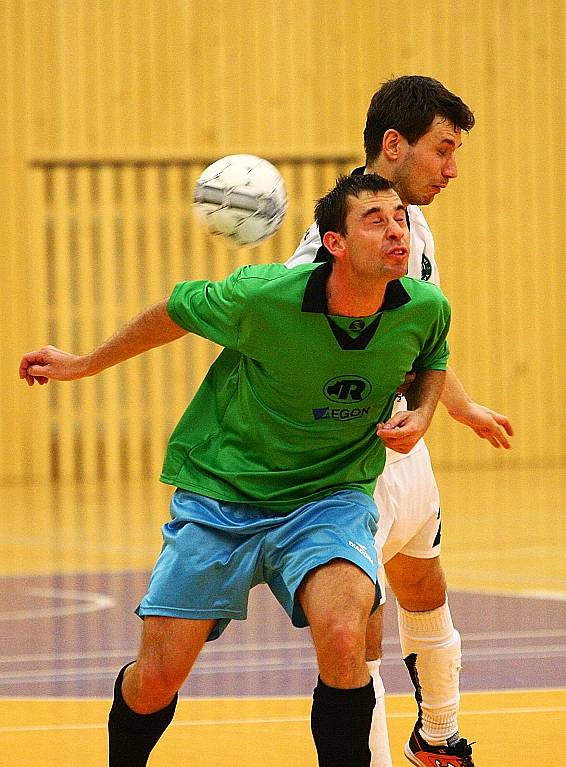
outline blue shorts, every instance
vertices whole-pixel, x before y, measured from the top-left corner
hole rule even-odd
[[[308,572],[336,558],[350,561],[360,568],[376,583],[377,559],[374,543],[378,515],[374,500],[360,491],[344,490],[307,504],[284,516],[254,506],[216,500],[178,489],[171,500],[171,521],[163,526],[163,548],[152,573],[148,589],[137,610],[139,616],[165,616],[192,619],[216,619],[217,623],[208,640],[217,639],[232,619],[246,619],[249,590],[259,583],[266,583],[296,626],[304,627],[309,624],[295,594]],[[377,587],[375,607],[379,604],[379,588]]]

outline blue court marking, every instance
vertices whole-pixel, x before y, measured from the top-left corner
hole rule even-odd
[[[64,575],[4,577],[0,579],[0,697],[110,697],[117,670],[134,657],[141,623],[133,611],[146,588],[148,573],[127,572]],[[461,690],[536,689],[566,687],[566,601],[456,592],[450,595],[451,611],[463,639],[464,667],[461,679]],[[310,696],[316,680],[316,662],[308,629],[294,629],[282,609],[265,587],[252,590],[247,621],[233,621],[221,639],[207,644],[181,694],[196,697]],[[392,599],[386,604],[383,676],[389,694],[413,691],[400,655],[394,603]]]

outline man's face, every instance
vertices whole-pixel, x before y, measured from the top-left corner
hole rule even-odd
[[[401,156],[399,162],[394,166],[391,179],[405,204],[428,205],[442,189],[446,187],[449,181],[457,176],[457,168],[454,153],[461,145],[461,130],[444,117],[436,116],[428,132],[412,146],[402,137]]]
[[[344,238],[347,246],[349,267],[361,278],[377,278],[389,281],[403,276],[407,273],[409,252],[409,232],[406,219],[406,212],[397,193],[391,189],[380,193],[367,192],[358,197],[350,197],[346,223],[347,233]]]

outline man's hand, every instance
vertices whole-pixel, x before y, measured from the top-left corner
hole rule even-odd
[[[39,384],[44,384],[51,380],[69,381],[95,375],[111,367],[153,348],[166,344],[187,334],[186,330],[178,325],[170,318],[167,308],[167,299],[163,299],[146,309],[120,329],[110,338],[88,354],[78,356],[63,351],[53,346],[47,346],[24,355],[21,361],[19,371],[20,378],[25,379],[31,387],[36,380]]]
[[[453,370],[449,369],[447,373],[445,385],[441,396],[441,400],[451,417],[457,421],[469,427],[482,439],[486,439],[496,448],[503,447],[510,450],[511,446],[506,435],[513,436],[514,431],[507,417],[473,401],[466,391]]]
[[[394,414],[387,422],[378,424],[376,431],[377,435],[382,441],[386,447],[400,453],[406,454],[414,447],[420,438],[424,435],[430,422],[418,411],[414,411],[400,411]]]
[[[512,425],[507,417],[477,403],[470,401],[465,408],[457,411],[449,411],[451,416],[457,421],[471,428],[480,438],[488,440],[493,447],[498,448],[502,447],[510,450],[512,446],[506,435],[513,436],[514,432]]]
[[[64,381],[77,379],[83,377],[86,373],[83,357],[71,354],[52,346],[46,346],[41,349],[24,354],[20,363],[19,372],[19,377],[26,380],[30,387],[36,382],[41,385],[46,384],[51,379]]]
[[[410,409],[406,411],[400,411],[391,416],[387,422],[378,424],[376,430],[377,435],[388,448],[404,454],[409,452],[424,434],[429,426],[439,397],[444,385],[446,374],[444,370],[431,370],[417,371],[407,393],[407,401]]]

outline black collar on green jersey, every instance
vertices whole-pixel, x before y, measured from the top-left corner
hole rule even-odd
[[[316,261],[321,261],[320,265],[311,272],[306,286],[302,304],[302,311],[307,312],[328,314],[328,310],[326,290],[326,283],[331,271],[331,264],[325,255],[329,252],[322,245],[317,254]],[[383,303],[379,311],[395,309],[407,303],[412,299],[399,280],[391,280],[386,287]]]
[[[362,332],[357,338],[352,338],[328,316],[328,307],[326,289],[326,283],[332,268],[330,261],[325,256],[326,249],[322,245],[317,254],[317,260],[324,258],[323,262],[311,272],[306,286],[302,304],[302,311],[304,312],[324,314],[339,344],[342,349],[365,349],[374,336],[382,316],[383,311],[395,309],[409,302],[410,296],[399,280],[393,280],[387,284],[383,302],[378,315]]]

